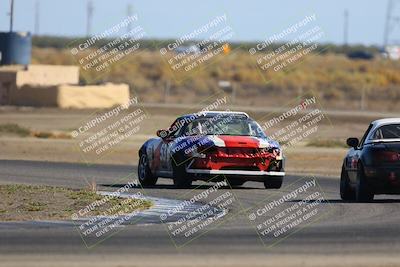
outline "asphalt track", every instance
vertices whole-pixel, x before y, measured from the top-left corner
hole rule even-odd
[[[41,255],[45,257],[70,256],[74,259],[93,257],[97,259],[125,257],[135,258],[137,264],[140,258],[148,261],[165,258],[164,266],[167,266],[166,261],[172,257],[176,259],[184,258],[193,263],[198,259],[235,259],[251,254],[251,259],[285,257],[289,258],[294,255],[297,260],[305,259],[311,255],[318,257],[356,258],[375,259],[381,258],[380,263],[392,261],[397,262],[400,249],[400,197],[384,195],[376,197],[375,203],[350,203],[342,202],[339,197],[339,179],[330,177],[315,177],[325,196],[325,201],[321,205],[323,210],[329,210],[324,217],[302,228],[284,240],[270,247],[262,243],[246,212],[242,212],[262,203],[271,194],[283,195],[287,193],[286,186],[302,177],[298,176],[287,176],[282,190],[265,190],[261,183],[249,182],[241,187],[222,190],[230,190],[240,202],[240,206],[233,206],[229,212],[234,215],[200,237],[185,245],[177,248],[171,240],[164,224],[160,223],[126,225],[119,233],[90,249],[86,248],[77,230],[69,224],[62,224],[33,222],[0,224],[0,258],[9,259],[26,255]],[[95,180],[101,190],[112,190],[123,184],[124,178],[136,171],[135,166],[105,165],[92,165],[27,161],[14,161],[0,160],[0,183],[21,183],[63,186],[78,188],[86,186],[87,182]],[[190,190],[174,189],[169,179],[159,179],[158,185],[153,188],[146,188],[145,191],[148,196],[185,200],[202,190],[209,189],[211,185],[199,182],[194,185],[201,185],[199,189]],[[329,265],[327,261],[322,261],[323,265]]]

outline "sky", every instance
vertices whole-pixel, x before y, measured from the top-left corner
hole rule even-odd
[[[227,14],[228,22],[235,32],[234,41],[255,41],[264,40],[267,36],[281,31],[309,15],[316,14],[318,24],[325,32],[320,42],[342,44],[344,40],[343,28],[344,22],[344,11],[348,9],[349,17],[349,35],[348,40],[350,44],[381,45],[383,41],[384,27],[388,0],[281,0],[277,1],[247,0],[243,1],[235,0],[205,0],[201,1],[181,0],[112,0],[93,0],[94,7],[92,33],[101,32],[120,22],[127,14],[127,6],[131,4],[135,13],[139,16],[141,26],[145,29],[148,37],[160,39],[175,38],[192,31],[218,16]],[[35,2],[38,1],[40,7],[39,34],[77,37],[86,35],[86,12],[87,0],[15,0],[15,10],[14,31],[34,31],[34,18]],[[0,0],[0,31],[9,31],[9,21],[8,12],[10,0]]]

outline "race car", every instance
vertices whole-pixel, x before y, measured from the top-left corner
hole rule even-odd
[[[364,135],[360,140],[354,137],[347,139],[347,143],[351,148],[348,152],[344,160],[342,167],[340,185],[340,195],[343,200],[355,200],[359,202],[365,202],[372,201],[375,194],[400,194],[400,118],[392,118],[390,119],[382,119],[374,121],[370,124]]]
[[[189,188],[194,180],[214,181],[226,180],[231,186],[239,186],[248,181],[256,181],[263,182],[266,188],[280,188],[285,174],[284,169],[284,158],[279,143],[267,137],[258,123],[252,119],[244,112],[214,111],[189,114],[177,118],[168,129],[157,130],[157,138],[150,139],[143,144],[139,151],[138,178],[142,186],[152,186],[156,184],[158,177],[172,178],[176,188]]]

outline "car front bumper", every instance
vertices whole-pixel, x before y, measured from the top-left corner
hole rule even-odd
[[[215,170],[197,169],[193,169],[187,168],[186,171],[187,173],[198,174],[205,174],[226,175],[232,175],[253,176],[285,176],[285,172],[281,171],[255,171],[235,170]]]

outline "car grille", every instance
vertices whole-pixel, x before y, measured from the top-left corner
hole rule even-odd
[[[220,155],[227,157],[261,157],[263,153],[265,153],[266,152],[261,149],[251,148],[228,148],[224,147],[222,148],[218,148],[218,151]]]

